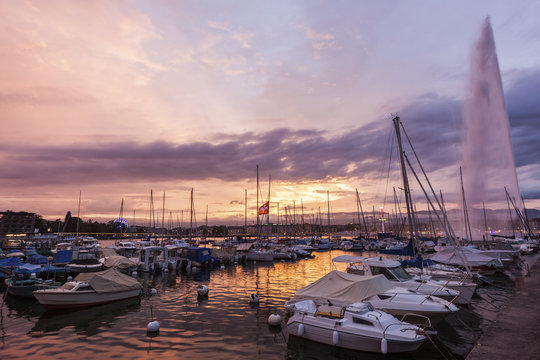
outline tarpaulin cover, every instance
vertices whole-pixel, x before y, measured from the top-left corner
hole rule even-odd
[[[124,274],[113,268],[104,271],[91,273],[81,273],[73,280],[86,282],[98,293],[103,293],[118,292],[139,289],[141,288],[141,284],[137,280],[130,276]]]
[[[338,271],[334,270],[313,283],[298,290],[295,295],[296,298],[305,299],[325,299],[342,303],[352,303],[360,301],[375,295],[383,293],[395,287],[387,278],[382,275],[370,276],[362,276]]]
[[[129,269],[129,268],[137,266],[138,265],[134,262],[123,256],[110,256],[105,259],[104,263],[105,267],[110,268]]]
[[[41,273],[42,270],[41,267],[42,266],[30,264],[25,264],[20,266],[15,270],[16,275],[17,274],[26,274],[37,273],[35,274]]]
[[[69,263],[72,259],[73,250],[60,250],[54,255],[53,259],[53,263],[58,264],[65,263],[65,264]]]
[[[14,267],[23,265],[23,263],[19,258],[13,257],[8,258],[0,259],[0,267]]]
[[[468,248],[462,248],[468,266],[476,267],[485,266],[490,267],[494,267],[498,268],[503,266],[502,261],[498,259],[481,254],[477,250]],[[465,266],[460,256],[457,255],[453,248],[441,250],[431,257],[431,260],[443,264],[450,265]]]

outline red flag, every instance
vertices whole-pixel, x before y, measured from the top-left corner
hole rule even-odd
[[[259,209],[258,214],[260,215],[269,214],[269,202],[265,202]]]

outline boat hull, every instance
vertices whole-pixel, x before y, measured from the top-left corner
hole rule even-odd
[[[94,306],[117,301],[127,299],[138,297],[141,289],[135,289],[126,291],[110,293],[85,292],[69,293],[71,292],[38,291],[33,293],[36,298],[45,309],[65,309],[87,307]]]
[[[348,331],[344,327],[338,328],[333,328],[323,327],[311,322],[309,318],[304,318],[302,321],[290,320],[287,326],[289,334],[290,335],[329,345],[336,346],[347,349],[366,352],[381,353],[381,345],[382,339],[379,337],[372,337],[364,335],[355,334],[354,332]],[[423,336],[411,341],[397,341],[390,339],[386,339],[389,353],[413,352],[420,347],[425,340]],[[337,336],[333,332],[337,331]],[[335,341],[337,337],[337,343]]]

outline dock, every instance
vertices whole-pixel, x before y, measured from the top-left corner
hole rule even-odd
[[[530,268],[529,274],[516,284],[515,294],[507,302],[503,307],[496,318],[480,338],[473,349],[465,359],[470,360],[479,360],[538,359],[540,355],[540,300],[540,261],[537,260]]]

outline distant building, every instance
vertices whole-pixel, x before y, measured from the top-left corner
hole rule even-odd
[[[35,213],[21,212],[14,212],[9,210],[4,212],[0,212],[2,216],[0,219],[0,235],[13,234],[19,234],[34,233],[35,225]]]

